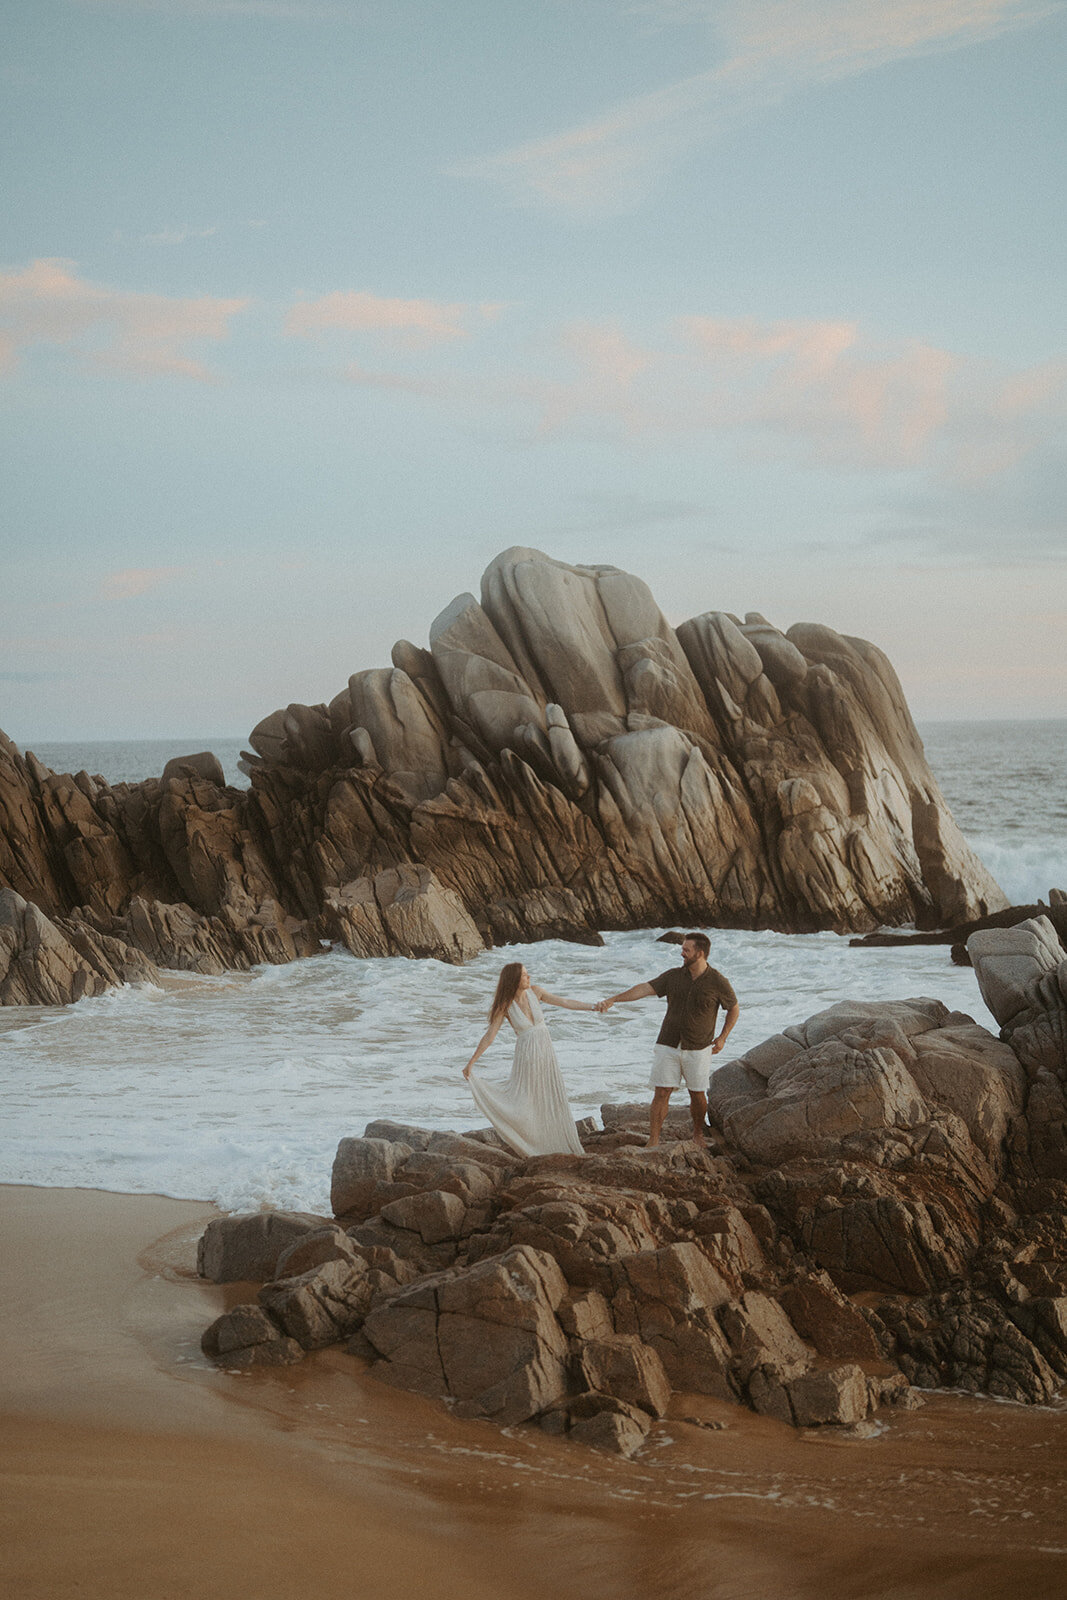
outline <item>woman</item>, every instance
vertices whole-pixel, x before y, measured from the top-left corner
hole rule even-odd
[[[489,1013],[489,1025],[463,1071],[477,1105],[506,1144],[523,1157],[560,1152],[583,1154],[550,1035],[541,1013],[540,1001],[576,1011],[596,1011],[595,1004],[560,998],[532,983],[524,966],[516,961],[503,967]],[[498,1089],[471,1075],[473,1067],[495,1038],[506,1016],[517,1036],[512,1069],[507,1083]]]

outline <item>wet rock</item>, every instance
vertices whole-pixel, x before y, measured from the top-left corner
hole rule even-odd
[[[241,1281],[264,1282],[274,1277],[279,1259],[289,1247],[329,1226],[328,1219],[306,1213],[267,1211],[245,1216],[226,1216],[212,1219],[198,1243],[197,1269],[199,1276],[216,1283]]]
[[[643,1444],[652,1424],[652,1418],[646,1410],[619,1400],[611,1396],[598,1396],[603,1403],[586,1415],[577,1414],[577,1408],[571,1408],[570,1441],[589,1448],[602,1450],[628,1458]]]
[[[965,1288],[905,1304],[887,1301],[878,1306],[879,1315],[895,1339],[894,1359],[911,1383],[920,1388],[956,1388],[1026,1403],[1047,1403],[1058,1391],[1061,1381],[1036,1344],[1016,1324],[1011,1315],[990,1296]]]
[[[860,1422],[868,1416],[869,1402],[867,1380],[862,1369],[856,1364],[843,1364],[832,1368],[814,1369],[788,1380],[787,1388],[795,1425],[799,1427],[830,1425],[848,1426]]]
[[[410,1146],[385,1138],[342,1138],[335,1156],[331,1178],[331,1205],[335,1216],[349,1224],[372,1216],[376,1209],[375,1198],[379,1185],[392,1182],[396,1169],[413,1153]]]
[[[869,1324],[858,1309],[833,1283],[827,1273],[809,1276],[788,1286],[781,1292],[780,1303],[799,1335],[813,1346],[820,1356],[834,1359],[849,1358],[878,1360],[882,1353]]]
[[[800,1338],[785,1312],[775,1300],[760,1292],[748,1292],[739,1301],[727,1303],[719,1312],[719,1321],[730,1347],[732,1369],[741,1383],[745,1383],[757,1367],[769,1364],[790,1367],[797,1364],[808,1365],[812,1353]]]
[[[376,1376],[418,1392],[453,1396],[458,1414],[490,1417],[505,1425],[524,1420],[555,1404],[567,1390],[567,1339],[554,1313],[566,1293],[566,1284],[555,1262],[545,1253],[520,1246],[496,1258],[413,1285],[370,1314],[363,1327],[364,1335],[383,1359],[373,1369]]]
[[[277,1366],[290,1365],[303,1359],[304,1349],[297,1341],[287,1336],[263,1309],[251,1305],[240,1305],[225,1313],[208,1327],[201,1339],[201,1348],[205,1354],[227,1368],[243,1369],[254,1366]]]
[[[664,1416],[670,1399],[671,1385],[656,1353],[638,1337],[627,1335],[616,1335],[609,1338],[592,1338],[584,1342],[580,1359],[582,1377],[589,1389],[612,1396],[655,1417]]]
[[[356,1246],[339,1226],[330,1225],[309,1233],[283,1250],[275,1263],[273,1275],[279,1279],[297,1277],[331,1261],[354,1263],[362,1259]]]
[[[283,1279],[264,1285],[259,1294],[260,1305],[305,1350],[325,1347],[352,1334],[363,1320],[382,1287],[381,1275],[373,1273],[362,1259],[338,1259],[327,1262],[295,1277]]]

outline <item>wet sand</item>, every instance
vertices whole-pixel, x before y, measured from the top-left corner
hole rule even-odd
[[[217,1371],[199,1354],[199,1334],[219,1309],[253,1293],[201,1284],[192,1273],[196,1238],[213,1211],[205,1204],[99,1193],[0,1187],[0,1585],[19,1600],[299,1600],[374,1600],[409,1590],[428,1599],[691,1600],[902,1600],[933,1595],[971,1600],[1060,1600],[1067,1588],[1067,1407],[1042,1410],[936,1395],[921,1410],[896,1416],[873,1439],[844,1438],[830,1430],[803,1435],[734,1407],[683,1395],[630,1463],[580,1450],[527,1429],[458,1422],[440,1405],[393,1391],[339,1350],[322,1351],[295,1369],[244,1375]],[[699,1428],[686,1415],[725,1426]]]

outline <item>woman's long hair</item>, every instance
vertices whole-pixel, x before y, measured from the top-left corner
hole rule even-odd
[[[523,963],[513,962],[505,965],[501,971],[489,1013],[490,1025],[506,1013],[509,1007],[519,994],[523,971]]]

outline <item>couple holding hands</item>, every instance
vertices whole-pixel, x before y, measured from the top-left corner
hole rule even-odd
[[[656,996],[668,1003],[654,1051],[649,1146],[658,1146],[672,1091],[684,1083],[689,1092],[695,1140],[703,1145],[712,1057],[721,1051],[740,1014],[737,999],[727,979],[707,962],[711,943],[703,933],[688,933],[681,947],[681,965],[594,1004],[557,997],[533,983],[521,962],[510,963],[502,969],[489,1014],[489,1024],[463,1072],[477,1105],[506,1144],[522,1157],[559,1152],[583,1154],[551,1038],[541,1010],[541,1002],[571,1010],[605,1012],[614,1005]],[[511,1074],[504,1085],[496,1088],[471,1071],[496,1036],[506,1017],[517,1037]],[[715,1033],[719,1007],[726,1013],[721,1030]]]

